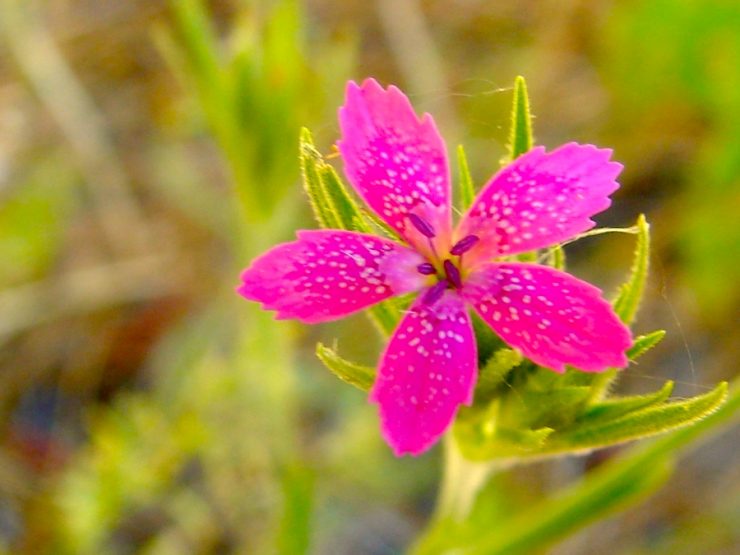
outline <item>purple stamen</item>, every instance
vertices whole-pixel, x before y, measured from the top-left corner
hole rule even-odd
[[[408,218],[414,227],[421,233],[428,238],[435,238],[435,233],[431,225],[426,221],[417,215],[412,213],[408,214]]]
[[[444,281],[440,281],[433,286],[427,290],[422,299],[422,303],[428,306],[432,305],[441,298],[443,294],[447,287],[448,283]]]
[[[428,262],[424,262],[417,266],[417,271],[424,275],[432,275],[436,273],[436,269],[432,264]]]
[[[449,253],[455,256],[461,255],[468,251],[479,241],[479,237],[475,235],[468,235],[459,241],[454,245]]]
[[[457,267],[448,259],[444,261],[443,265],[446,277],[448,282],[458,289],[462,287],[462,281],[460,273]]]

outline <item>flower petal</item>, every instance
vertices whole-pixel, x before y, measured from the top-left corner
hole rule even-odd
[[[589,217],[606,209],[611,202],[608,196],[620,186],[615,180],[623,166],[609,160],[613,151],[570,142],[546,154],[543,147],[538,147],[523,155],[497,173],[482,190],[461,222],[457,237],[475,234],[481,240],[466,258],[480,261],[503,255],[515,254],[553,245],[591,228],[595,224]]]
[[[415,214],[432,227],[437,235],[448,241],[450,229],[450,178],[445,146],[429,113],[418,118],[407,97],[393,85],[384,90],[374,79],[368,79],[360,86],[351,81],[348,85],[345,104],[339,109],[339,118],[342,134],[338,146],[344,161],[346,175],[366,203],[396,231],[410,243],[424,249],[429,240],[408,219],[408,214]]]
[[[462,292],[463,296],[501,338],[537,364],[562,372],[566,363],[586,372],[599,372],[611,367],[625,367],[628,363],[625,351],[631,344],[630,330],[621,323],[609,304],[602,297],[599,289],[570,275],[545,266],[521,263],[491,263],[480,267],[469,276]]]
[[[429,448],[450,425],[460,404],[472,403],[477,361],[476,345],[470,319],[459,296],[448,290],[442,298],[431,306],[417,300],[400,323],[381,359],[378,376],[370,395],[371,401],[379,405],[383,436],[398,456],[408,452],[416,456]]]
[[[333,320],[358,311],[393,296],[421,288],[427,278],[417,272],[416,266],[424,260],[418,253],[394,242],[379,237],[346,231],[324,230],[298,231],[298,241],[278,245],[258,258],[241,274],[242,284],[237,290],[245,298],[263,303],[265,309],[276,310],[278,319],[295,318],[308,324]]]

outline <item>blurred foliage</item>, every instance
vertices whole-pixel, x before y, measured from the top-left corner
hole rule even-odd
[[[316,131],[315,152],[329,154],[345,79],[372,75],[410,90],[415,104],[436,114],[451,147],[461,141],[469,154],[471,183],[481,184],[497,160],[505,157],[512,81],[520,73],[527,76],[539,145],[575,140],[613,146],[626,169],[613,209],[599,218],[606,225],[624,225],[646,211],[657,240],[637,333],[666,327],[669,335],[622,378],[619,393],[635,407],[669,395],[637,398],[670,378],[682,397],[706,393],[710,383],[735,377],[739,355],[738,306],[740,153],[735,135],[740,123],[740,9],[735,1],[511,2],[391,2],[131,0],[111,2],[0,0],[0,254],[6,262],[0,272],[0,397],[3,414],[0,450],[0,550],[15,553],[395,553],[408,546],[431,514],[438,456],[396,460],[381,442],[373,411],[361,393],[337,381],[314,356],[314,344],[342,345],[342,354],[372,368],[379,348],[362,318],[314,329],[276,322],[232,293],[239,271],[255,253],[310,224],[299,185],[298,132],[305,125]],[[484,489],[474,513],[481,523],[501,522],[511,542],[535,538],[529,553],[578,531],[576,514],[602,518],[666,481],[676,447],[725,418],[737,395],[707,420],[611,460],[612,452],[546,463],[499,474]],[[739,541],[737,440],[731,437],[708,444],[678,465],[667,486],[643,505],[579,531],[553,552],[590,553],[596,543],[619,553],[731,553]],[[629,259],[629,241],[605,236],[567,246],[570,268],[607,288],[617,284],[624,269],[611,261]],[[492,389],[511,368],[502,354],[489,369]],[[489,537],[486,545],[508,548],[501,537]],[[601,400],[597,412],[620,410]],[[552,503],[554,491],[571,503]]]

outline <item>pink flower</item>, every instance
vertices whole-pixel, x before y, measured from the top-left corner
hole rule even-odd
[[[416,291],[420,293],[400,322],[382,356],[369,400],[379,405],[383,436],[397,454],[418,454],[429,448],[450,425],[460,405],[472,403],[477,367],[476,342],[467,308],[471,307],[504,341],[538,364],[562,373],[567,364],[589,373],[627,365],[626,351],[632,336],[594,286],[544,265],[506,261],[503,257],[555,245],[594,226],[591,216],[608,208],[622,166],[610,160],[611,150],[570,143],[548,153],[540,146],[521,156],[493,176],[456,227],[452,226],[449,170],[445,146],[429,113],[419,119],[403,92],[392,86],[385,90],[370,78],[361,85],[349,82],[345,104],[339,111],[342,138],[339,145],[347,177],[361,197],[405,242],[349,231],[299,231],[296,241],[279,245],[255,260],[243,274],[239,293],[246,298],[263,303],[264,308],[277,311],[277,319],[294,318],[310,324],[338,319],[396,295]]]

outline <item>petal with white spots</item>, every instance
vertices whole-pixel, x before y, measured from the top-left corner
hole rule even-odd
[[[570,275],[545,266],[522,263],[492,263],[481,266],[469,275],[462,291],[463,296],[490,327],[506,342],[536,363],[562,373],[566,364],[587,372],[599,372],[611,368],[627,367],[628,361],[625,352],[632,342],[630,331],[618,318],[609,304],[602,297],[599,289]]]
[[[482,239],[466,256],[468,260],[489,260],[497,256],[519,253],[553,245],[591,228],[595,224],[589,217],[608,208],[611,202],[608,196],[620,186],[615,180],[623,166],[610,160],[612,150],[599,149],[594,146],[568,143],[547,154],[543,147],[538,147],[521,156],[498,172],[482,190],[461,222],[457,236],[462,237],[473,234]]]
[[[407,453],[418,455],[430,447],[450,425],[460,404],[472,403],[476,372],[477,353],[475,340],[470,319],[460,298],[455,292],[447,291],[442,298],[430,306],[417,299],[395,331],[381,359],[378,376],[370,394],[371,401],[379,405],[383,436],[398,456]]]
[[[418,117],[406,96],[394,86],[384,89],[373,79],[368,79],[359,86],[353,82],[348,83],[345,104],[338,110],[342,137],[338,144],[349,181],[372,209],[406,240],[424,250],[429,240],[408,219],[409,214],[414,214],[430,225],[438,237],[448,239],[450,231],[450,179],[445,145],[430,114]]]
[[[313,230],[297,232],[298,241],[281,244],[256,259],[241,275],[242,285],[236,290],[245,298],[262,303],[265,309],[277,311],[277,319],[294,318],[306,323],[330,321],[358,311],[393,296],[409,292],[422,287],[426,277],[419,274],[415,267],[424,260],[419,254],[409,248],[383,238],[347,231]]]

